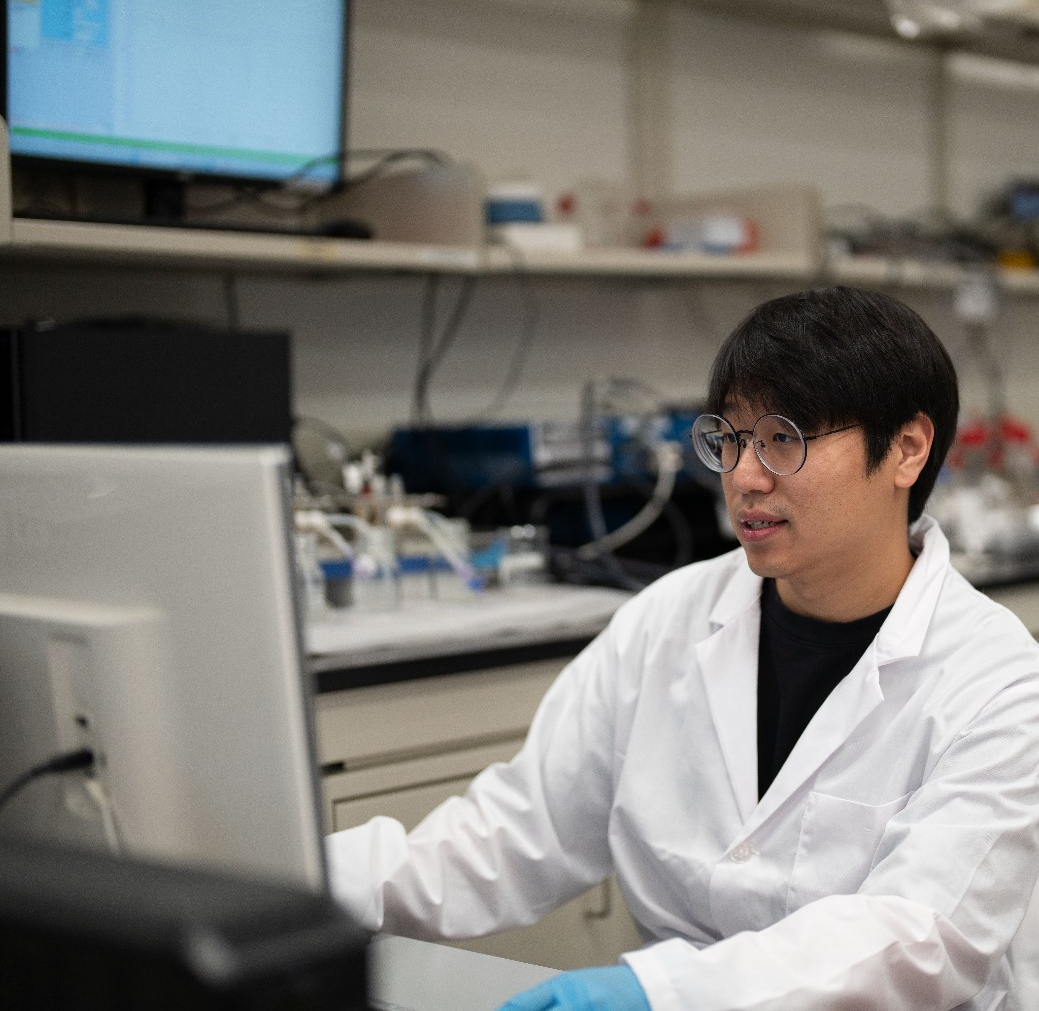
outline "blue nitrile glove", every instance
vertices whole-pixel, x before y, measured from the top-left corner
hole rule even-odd
[[[626,965],[618,965],[565,972],[533,988],[519,994],[502,1006],[498,1011],[651,1011],[650,1006],[634,972]]]

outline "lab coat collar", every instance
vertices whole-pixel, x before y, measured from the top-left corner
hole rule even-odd
[[[917,559],[875,641],[875,659],[878,667],[900,659],[919,655],[938,602],[939,595],[949,570],[950,551],[948,542],[936,521],[925,513],[909,530],[909,543]]]
[[[910,546],[919,555],[876,639],[853,670],[831,694],[807,728],[760,804],[757,798],[756,720],[757,706],[757,673],[762,579],[752,572],[744,557],[710,613],[711,635],[697,644],[696,651],[728,775],[744,823],[743,838],[766,819],[849,737],[856,726],[883,700],[879,668],[894,661],[919,654],[948,569],[949,545],[935,521],[924,515],[909,531]]]
[[[745,822],[757,803],[757,751],[756,747],[757,663],[760,623],[760,603],[762,579],[754,574],[743,555],[735,572],[716,602],[709,616],[711,635],[697,644],[696,653],[712,718],[716,728],[725,766],[741,818]]]
[[[949,566],[950,550],[946,538],[934,519],[925,513],[909,528],[909,544],[917,559],[877,639],[878,663],[919,654],[925,633],[937,603],[939,593]],[[712,631],[716,631],[747,612],[748,608],[759,607],[763,580],[751,570],[745,556],[741,555],[738,568],[713,606],[709,616]]]

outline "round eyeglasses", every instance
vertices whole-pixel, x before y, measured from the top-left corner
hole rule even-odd
[[[762,465],[776,476],[791,476],[801,469],[807,458],[807,442],[858,427],[857,423],[806,437],[792,421],[778,414],[765,414],[755,422],[752,430],[737,430],[722,416],[702,413],[694,422],[691,432],[692,441],[698,457],[711,470],[721,473],[731,472],[737,466],[742,448],[749,442]]]

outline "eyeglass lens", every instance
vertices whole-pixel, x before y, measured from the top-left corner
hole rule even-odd
[[[806,445],[802,434],[794,424],[782,416],[770,414],[758,419],[749,440],[746,433],[737,433],[728,421],[717,415],[702,415],[697,418],[692,431],[694,446],[700,459],[712,470],[725,473],[734,469],[738,461],[741,443],[751,442],[759,459],[770,471],[780,476],[789,476],[801,468],[806,455]]]

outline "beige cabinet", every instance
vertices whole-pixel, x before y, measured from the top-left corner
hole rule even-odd
[[[337,830],[360,824],[376,815],[389,815],[411,828],[439,802],[462,791],[477,773],[494,761],[506,761],[518,751],[538,703],[565,661],[554,659],[319,695],[316,704],[318,753],[324,770],[322,785],[326,829]],[[614,962],[620,954],[642,943],[613,879],[558,909],[534,926],[509,931],[458,945],[473,950],[562,969]]]

